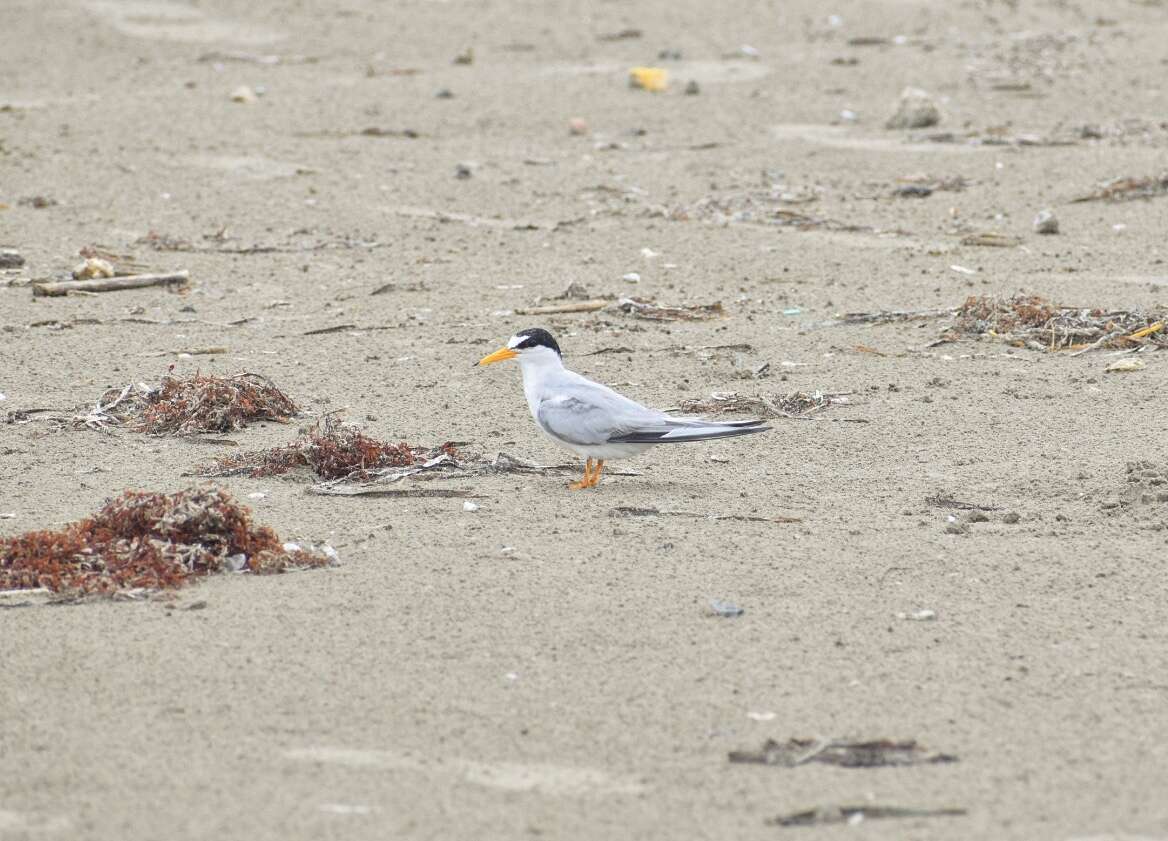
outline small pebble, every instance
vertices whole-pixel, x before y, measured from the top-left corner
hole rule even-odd
[[[897,104],[897,110],[886,123],[886,127],[892,129],[910,129],[930,127],[938,124],[941,120],[941,111],[929,93],[918,88],[906,87],[902,92]]]
[[[912,621],[931,621],[935,620],[937,616],[936,612],[930,609],[921,609],[911,613],[899,612],[895,615],[898,619]]]
[[[1016,512],[1008,512],[1002,516],[1002,522],[1008,524],[1017,524],[1020,520],[1020,515]]]
[[[1146,369],[1147,365],[1143,360],[1128,358],[1119,360],[1108,365],[1104,370],[1110,373],[1123,373],[1140,371]]]
[[[455,177],[459,179],[468,179],[472,177],[473,173],[473,169],[471,165],[466,163],[460,163],[456,166]]]
[[[969,527],[967,524],[959,522],[948,522],[944,529],[944,533],[948,534],[963,535],[969,533]]]
[[[639,283],[641,279],[640,273],[634,272],[630,272],[622,275],[622,280],[632,283]]]
[[[687,95],[697,95],[701,92],[699,83],[695,80],[690,80],[685,87],[684,92]]]
[[[589,134],[589,125],[583,118],[575,117],[569,121],[569,131],[571,135],[578,136]]]
[[[236,103],[247,104],[255,103],[258,99],[257,92],[248,86],[244,85],[233,90],[230,95],[231,101]]]
[[[454,94],[451,90],[447,88],[443,88],[438,91],[435,96],[440,99],[450,99],[454,98]]]
[[[709,604],[714,615],[725,618],[734,618],[743,615],[744,609],[731,602],[712,599]]]
[[[4,248],[0,250],[0,269],[17,268],[25,264],[25,259],[17,250]]]
[[[469,501],[465,501],[463,504],[463,511],[465,512],[472,513],[478,511],[480,507],[479,505],[473,502]]]
[[[1037,234],[1051,235],[1059,233],[1059,221],[1052,211],[1048,209],[1044,209],[1037,214],[1033,222],[1033,229]]]

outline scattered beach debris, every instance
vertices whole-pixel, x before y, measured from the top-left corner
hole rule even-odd
[[[62,296],[74,292],[90,293],[127,290],[158,286],[167,287],[173,291],[180,291],[186,287],[189,282],[189,272],[184,270],[170,273],[112,276],[90,276],[86,279],[58,281],[37,281],[32,284],[33,295],[38,297],[45,296]],[[84,271],[105,271],[105,268],[95,269],[89,265],[97,260],[92,258],[86,262],[87,267]],[[109,263],[101,261],[111,271]]]
[[[88,413],[78,415],[73,419],[74,426],[100,429],[111,426],[122,426],[149,434],[182,436],[213,432],[226,432],[241,429],[254,421],[264,420],[286,422],[299,413],[298,407],[266,377],[255,373],[242,373],[230,376],[205,375],[197,372],[187,376],[165,375],[157,388],[141,382],[106,391]]]
[[[253,526],[249,509],[236,503],[226,491],[213,486],[201,486],[170,493],[128,491],[109,501],[93,516],[68,525],[58,531],[36,531],[0,540],[0,590],[42,588],[57,592],[110,594],[126,590],[175,588],[207,574],[230,571],[269,573],[329,565],[327,556],[283,541],[269,528]]]
[[[639,318],[658,321],[684,321],[705,320],[725,317],[725,312],[721,303],[668,305],[640,298],[621,298],[616,304],[616,309]]]
[[[313,484],[307,489],[310,493],[319,495],[352,497],[359,496],[373,496],[395,498],[482,498],[468,489],[417,488],[393,488],[381,483],[343,484],[326,483]]]
[[[722,520],[744,522],[761,522],[786,524],[803,522],[801,518],[781,516],[771,517],[735,514],[724,514],[663,510],[653,507],[619,506],[611,510],[612,516],[623,517],[676,517],[713,520],[718,521]]]
[[[914,129],[935,126],[941,121],[941,112],[931,95],[922,89],[907,86],[902,92],[898,101],[895,113],[885,122],[888,129]]]
[[[36,196],[23,197],[18,200],[18,205],[38,209],[44,209],[56,206],[60,203],[54,198],[42,195],[34,195]]]
[[[806,418],[837,404],[847,404],[851,402],[848,398],[853,392],[826,393],[818,391],[810,393],[797,391],[782,395],[745,395],[734,392],[713,392],[709,398],[687,400],[678,407],[678,411],[688,414],[708,415],[745,414],[765,419],[778,418]]]
[[[596,40],[602,42],[613,42],[627,40],[640,39],[643,34],[642,30],[637,28],[627,28],[616,31],[607,33],[603,33],[596,36]]]
[[[85,279],[114,277],[115,273],[113,265],[108,261],[100,257],[93,256],[84,258],[83,262],[74,267],[71,273],[73,278],[79,280]]]
[[[1099,348],[1131,349],[1143,346],[1168,347],[1168,333],[1165,329],[1168,311],[1160,309],[1149,312],[1121,310],[1109,310],[1058,306],[1038,296],[1017,295],[1011,298],[991,296],[971,296],[956,310],[954,324],[946,331],[951,335],[985,335],[1001,338],[1013,345],[1049,350],[1071,350],[1083,352]]]
[[[949,307],[948,309],[898,310],[884,310],[872,312],[857,312],[847,313],[837,316],[838,323],[846,325],[871,324],[883,324],[922,320],[938,319],[952,316],[955,311]]]
[[[961,240],[961,245],[993,247],[1015,247],[1022,244],[1022,239],[1016,236],[995,232],[976,232],[964,236]]]
[[[924,498],[927,504],[935,507],[971,511],[999,511],[1000,507],[965,501],[955,499],[952,493],[943,490],[939,490]]]
[[[259,97],[256,91],[251,87],[246,85],[242,85],[235,88],[230,94],[230,101],[241,104],[251,104],[257,102]]]
[[[896,618],[905,621],[935,621],[937,617],[936,611],[929,609],[920,609],[912,612],[898,612],[895,614]]]
[[[662,68],[650,67],[634,67],[629,70],[629,87],[641,89],[652,92],[664,92],[668,85],[668,71]]]
[[[1168,503],[1168,471],[1149,459],[1126,462],[1125,469],[1124,483],[1118,499],[1103,502],[1102,506],[1103,510],[1122,509],[1136,512],[1140,507]]]
[[[710,610],[712,615],[722,618],[736,618],[744,615],[744,609],[732,602],[715,599],[710,599],[709,604]]]
[[[939,177],[930,175],[926,173],[918,173],[898,178],[892,194],[897,197],[920,198],[927,197],[938,191],[945,191],[960,192],[970,185],[969,180],[962,176]]]
[[[1143,177],[1118,177],[1102,183],[1093,192],[1071,199],[1073,203],[1096,201],[1118,202],[1139,199],[1148,199],[1168,194],[1168,171],[1158,175]]]
[[[610,298],[578,301],[570,301],[560,304],[554,304],[515,308],[514,313],[524,315],[537,315],[560,314],[585,313],[598,311],[606,308],[613,302]]]
[[[1049,209],[1042,209],[1035,217],[1032,224],[1033,229],[1037,234],[1046,235],[1053,235],[1059,233],[1059,221],[1056,215]]]
[[[816,807],[778,816],[767,820],[768,825],[788,827],[825,825],[843,823],[855,825],[867,820],[884,819],[900,819],[930,817],[961,816],[968,814],[965,809],[948,807],[935,809],[911,808],[871,804],[859,805],[829,805]]]
[[[428,451],[422,448],[407,448],[414,458],[413,462],[400,466],[373,467],[363,468],[364,477],[358,474],[316,483],[309,488],[309,492],[325,495],[348,496],[378,495],[404,497],[477,497],[472,490],[392,490],[405,480],[418,481],[460,479],[498,474],[514,473],[544,475],[551,473],[579,473],[580,463],[541,465],[499,451],[492,459],[461,449],[465,442],[450,442],[442,446]],[[626,469],[606,470],[607,475],[620,476],[640,476],[639,472]]]
[[[453,64],[458,65],[468,66],[473,64],[475,59],[475,55],[473,47],[469,46],[456,55],[452,61]]]
[[[1107,365],[1104,371],[1107,373],[1127,373],[1139,371],[1146,369],[1147,365],[1143,360],[1129,358],[1117,360]]]
[[[730,762],[762,764],[791,768],[813,762],[852,768],[863,768],[956,762],[957,756],[929,751],[913,740],[895,741],[886,739],[861,741],[792,738],[782,743],[769,738],[759,750],[747,750],[731,751],[728,756]]]
[[[443,456],[457,460],[458,453],[454,445],[448,442],[436,448],[412,447],[405,442],[395,443],[380,441],[365,435],[353,426],[342,423],[331,417],[326,417],[312,427],[301,431],[299,437],[290,444],[268,449],[227,455],[197,470],[197,474],[204,477],[241,476],[256,478],[284,475],[298,469],[306,469],[320,479],[362,481],[377,475],[386,468],[401,468],[428,463]]]

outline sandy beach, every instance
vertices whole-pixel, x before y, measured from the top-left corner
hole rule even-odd
[[[0,536],[63,526],[126,489],[178,491],[212,458],[282,444],[328,412],[381,439],[560,466],[574,458],[537,434],[515,364],[473,367],[521,328],[541,325],[556,335],[568,367],[662,409],[723,394],[810,399],[813,411],[774,416],[768,434],[656,450],[614,468],[596,490],[569,492],[570,471],[474,473],[440,481],[469,497],[337,497],[312,494],[304,477],[215,479],[285,539],[335,547],[339,565],[275,576],[217,575],[171,593],[63,602],[11,593],[0,598],[0,839],[827,839],[1168,840],[1168,631],[1166,627],[1168,352],[1141,343],[1050,351],[1053,337],[962,332],[957,312],[971,296],[1034,296],[1088,315],[1168,306],[1168,10],[1162,2],[875,2],[732,4],[717,14],[696,0],[622,2],[6,0],[0,42],[0,244],[24,259],[0,277]],[[157,383],[166,374],[261,372],[305,409],[297,422],[254,424],[216,441],[57,424],[128,382]],[[35,298],[30,281],[66,278],[90,245],[154,272],[189,271],[190,286]],[[957,761],[848,768],[820,760],[827,742],[914,740]],[[771,739],[817,745],[794,767],[729,761]],[[938,112],[931,126],[887,128],[905,87],[922,89]],[[620,308],[627,297],[676,307],[722,305],[715,317],[657,321]],[[630,67],[664,68],[664,92],[629,87]],[[580,300],[605,301],[589,312],[518,313]],[[1048,209],[1059,233],[1038,234],[1032,222]],[[776,820],[819,808],[806,827]],[[742,615],[717,616],[711,602],[732,602]]]

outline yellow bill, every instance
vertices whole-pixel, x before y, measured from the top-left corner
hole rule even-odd
[[[503,347],[483,358],[476,364],[483,366],[515,358],[518,354],[516,351],[508,347]]]

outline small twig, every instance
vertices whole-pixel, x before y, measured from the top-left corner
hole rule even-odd
[[[516,308],[514,312],[521,315],[540,315],[574,313],[584,313],[598,311],[605,308],[611,303],[611,299],[596,299],[586,301],[572,302],[561,304],[522,308]]]
[[[73,292],[97,292],[116,291],[157,286],[185,286],[189,281],[189,272],[184,270],[172,273],[131,275],[79,280],[57,281],[40,281],[32,284],[33,295],[37,297],[46,296],[61,296]]]
[[[815,744],[807,751],[792,760],[791,765],[793,767],[802,765],[810,761],[828,749],[833,745],[833,741],[829,739],[824,739],[820,737]]]

